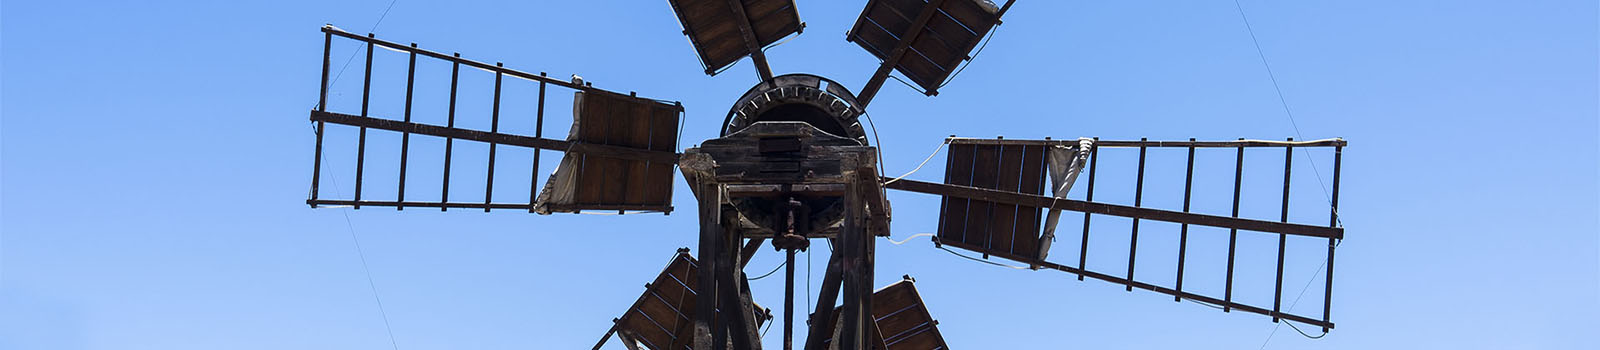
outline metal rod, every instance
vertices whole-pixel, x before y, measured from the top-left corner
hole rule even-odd
[[[315,122],[315,151],[314,158],[313,177],[311,181],[311,191],[310,200],[315,201],[319,196],[320,173],[322,158],[322,148],[325,122]],[[327,99],[329,84],[329,76],[331,53],[331,34],[325,34],[325,41],[320,88],[319,99],[317,106],[317,111],[326,111]],[[315,204],[310,205],[315,208]]]
[[[1089,176],[1085,201],[1093,201],[1093,197],[1096,179],[1098,152],[1098,138],[1095,138],[1090,148],[1090,161]],[[1078,265],[1078,270],[1083,270],[1086,264],[1087,246],[1089,242],[1090,225],[1092,214],[1085,211],[1082,230],[1082,242],[1080,246],[1080,257]],[[1077,278],[1081,281],[1085,278],[1080,273]]]
[[[1340,179],[1342,156],[1342,146],[1334,149],[1334,163],[1332,193],[1330,201],[1330,227],[1339,227],[1338,203],[1339,199]],[[1326,323],[1330,321],[1331,307],[1331,297],[1335,250],[1337,243],[1335,239],[1329,237],[1326,266],[1324,304],[1322,320]],[[1324,326],[1322,331],[1327,332],[1330,327]]]
[[[485,189],[485,197],[484,201],[486,205],[492,202],[492,188],[494,183],[495,165],[497,146],[495,142],[490,142],[486,184]],[[502,79],[503,74],[497,71],[495,74],[495,82],[493,96],[493,105],[491,115],[491,133],[498,133],[498,128]],[[502,63],[497,62],[496,67],[502,66]],[[485,208],[484,211],[489,212],[490,208]]]
[[[363,126],[359,130],[354,195],[353,199],[359,203],[361,199],[363,190],[364,154],[367,129]],[[362,94],[361,116],[365,118],[368,114],[368,109],[370,98],[373,52],[373,45],[369,43],[366,48],[363,89]],[[360,209],[359,204],[352,207],[355,209]],[[370,32],[369,37],[374,36]]]
[[[788,350],[793,349],[794,294],[795,284],[794,276],[795,272],[795,249],[786,249],[786,277],[784,315],[783,334],[783,349]]]
[[[1276,280],[1273,311],[1276,312],[1280,311],[1282,296],[1284,267],[1286,248],[1287,235],[1279,233]],[[1288,223],[1288,218],[1290,187],[1293,153],[1293,146],[1289,146],[1285,148],[1285,159],[1283,193],[1281,205],[1281,215],[1280,222]],[[1279,322],[1278,318],[1274,317],[1272,322]],[[1287,139],[1292,142],[1293,138]]]
[[[397,192],[397,202],[404,203],[406,184],[406,180],[409,149],[409,132],[402,132],[402,146],[400,159],[398,189]],[[410,53],[409,58],[406,91],[404,117],[405,122],[411,122],[416,62],[416,53]],[[404,210],[404,205],[396,206],[396,210]],[[417,44],[411,43],[412,47],[416,47]]]
[[[459,75],[460,62],[453,62],[452,67],[451,76],[450,93],[448,105],[447,120],[447,128],[454,128]],[[450,137],[446,137],[445,154],[444,159],[441,198],[441,203],[448,203],[448,198],[450,181],[451,159],[453,151],[453,143],[454,139]],[[447,211],[447,206],[440,206],[441,211]],[[455,53],[454,56],[459,58],[459,53]]]
[[[1189,224],[1185,223],[1180,225],[1180,234],[1179,255],[1176,276],[1176,282],[1175,289],[1180,293],[1183,289],[1184,276],[1186,257],[1186,248]],[[1190,209],[1192,190],[1192,183],[1194,171],[1194,159],[1196,148],[1192,146],[1188,148],[1188,155],[1186,165],[1185,189],[1184,193],[1183,212],[1188,213]],[[1181,297],[1174,295],[1174,301],[1181,301]],[[1192,138],[1189,140],[1192,142],[1196,139]]]
[[[530,188],[529,203],[536,203],[539,190],[539,181],[540,163],[542,151],[535,148],[533,152],[532,178]],[[542,138],[542,129],[544,117],[545,93],[547,84],[541,80],[539,84],[538,96],[536,109],[535,134],[535,138]],[[546,76],[546,72],[541,72],[540,77]],[[532,213],[536,210],[530,207],[529,212]]]
[[[1227,265],[1227,274],[1225,286],[1225,294],[1224,301],[1231,303],[1233,281],[1237,238],[1237,228],[1230,228],[1229,237],[1229,243]],[[1244,151],[1245,145],[1237,145],[1235,184],[1233,194],[1232,212],[1231,216],[1235,218],[1239,217],[1239,209],[1242,179],[1242,165],[1244,158]],[[1223,307],[1224,312],[1230,311],[1231,307],[1225,304]]]
[[[1130,249],[1127,273],[1127,280],[1131,282],[1134,280],[1134,272],[1140,223],[1140,218],[1133,218],[1132,225],[1130,243]],[[1147,148],[1141,146],[1139,149],[1139,155],[1136,186],[1136,195],[1134,201],[1134,207],[1142,207],[1142,192],[1143,188]],[[1130,282],[1125,288],[1126,291],[1131,291],[1133,287]],[[1141,137],[1141,141],[1147,140]]]

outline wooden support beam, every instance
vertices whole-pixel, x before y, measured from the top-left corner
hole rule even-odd
[[[1316,237],[1343,239],[1344,228],[1306,225],[1199,214],[1074,200],[964,186],[934,183],[905,179],[887,184],[887,188],[938,195],[1043,208],[1049,208],[1105,215],[1205,226]]]
[[[810,350],[815,349],[823,349],[822,341],[831,336],[833,330],[827,327],[831,322],[826,319],[832,317],[838,297],[842,276],[842,252],[834,251],[829,258],[814,311],[808,319],[809,328],[804,349]]]
[[[943,4],[945,0],[932,0],[927,2],[908,28],[900,37],[897,44],[857,96],[858,108],[864,110],[880,89],[894,68],[905,55],[919,35],[924,29],[933,16],[939,12],[938,8]]]
[[[738,0],[727,0],[727,4],[732,10],[737,19],[733,21],[737,24],[750,55],[760,77],[762,82],[770,81],[774,78],[758,39],[749,18],[746,13],[742,1]]]
[[[722,208],[719,249],[716,253],[719,269],[716,276],[718,288],[715,293],[720,303],[720,317],[727,325],[727,334],[731,339],[731,344],[734,349],[761,349],[759,329],[753,313],[754,306],[742,282],[745,278],[741,268],[727,268],[744,265],[739,259],[741,255],[735,248],[740,240],[737,223],[738,213],[730,208]],[[726,343],[719,339],[714,341],[719,344]]]
[[[696,350],[712,349],[721,337],[714,336],[715,331],[714,318],[717,309],[716,286],[716,274],[718,270],[716,253],[722,234],[720,211],[721,202],[719,185],[711,182],[701,182],[698,189],[700,232],[699,246],[697,251],[699,266],[697,286],[695,317],[693,321],[694,327],[693,343]]]
[[[616,146],[567,141],[494,132],[488,132],[451,127],[431,125],[321,111],[311,111],[310,121],[331,123],[414,134],[426,135],[489,143],[587,154],[596,156],[666,163],[676,163],[678,156],[675,152],[655,151]]]

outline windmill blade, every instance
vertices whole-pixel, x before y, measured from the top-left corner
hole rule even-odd
[[[650,283],[646,283],[644,293],[617,319],[612,327],[593,349],[600,349],[612,334],[616,334],[620,340],[631,349],[682,349],[692,347],[694,330],[693,321],[697,312],[696,297],[700,292],[696,284],[700,273],[700,265],[686,249],[679,249],[673,256],[667,267]],[[772,320],[768,309],[752,304],[751,312],[758,327]],[[720,318],[725,311],[713,317]]]
[[[874,349],[895,350],[923,350],[948,349],[948,345],[937,327],[938,321],[934,320],[916,288],[914,280],[907,276],[902,280],[873,292],[873,302],[871,314],[872,324],[867,327],[870,333],[869,337]],[[834,309],[833,317],[825,318],[824,329],[835,330],[842,315],[842,309]],[[830,348],[837,332],[826,334],[828,337],[817,342],[820,348]]]
[[[863,107],[871,101],[893,70],[897,70],[923,89],[926,95],[933,96],[963,61],[972,59],[969,55],[992,29],[1000,23],[1000,18],[1015,1],[1009,0],[1002,6],[996,6],[991,0],[871,0],[864,8],[846,38],[880,59],[882,63],[863,89],[857,99]]]
[[[566,81],[472,60],[379,39],[371,34],[363,36],[326,26],[321,95],[317,108],[310,113],[310,120],[316,123],[316,151],[309,205],[385,206],[400,209],[408,207],[495,209],[516,209],[542,213],[593,210],[670,212],[678,132],[683,109],[680,103],[654,100],[595,88],[577,78]],[[359,114],[332,112],[328,105],[328,78],[333,38],[357,40],[366,46],[365,77]],[[322,179],[323,141],[327,123],[358,128],[355,189],[351,199],[324,199],[318,188]],[[368,114],[372,83],[374,48],[382,48],[409,56],[404,114],[401,118],[372,116]],[[442,61],[451,66],[448,124],[440,126],[412,121],[412,101],[419,57]],[[376,200],[363,196],[368,129],[398,132],[401,138],[396,198]],[[445,143],[440,194],[438,201],[406,200],[409,147],[413,135],[444,138]],[[456,141],[488,143],[487,176],[482,203],[449,200],[451,161]],[[490,72],[494,75],[493,104],[488,131],[456,126],[457,90],[462,66]],[[494,201],[495,165],[499,146],[534,149],[530,176],[521,180],[531,185],[526,201]],[[501,86],[507,81],[538,84],[534,135],[524,135],[500,131]],[[573,124],[566,140],[544,138],[546,93],[551,89],[573,90]],[[540,155],[539,149],[565,152],[559,167],[547,181],[542,192],[537,190]]]
[[[774,78],[764,54],[763,49],[785,37],[802,32],[805,25],[800,20],[793,0],[668,0],[701,61],[707,75],[715,75],[747,55],[752,59],[763,82]]]
[[[964,249],[1028,264],[1034,268],[1047,268],[1124,285],[1129,290],[1138,288],[1174,296],[1175,300],[1188,299],[1219,305],[1225,310],[1240,310],[1303,323],[1332,329],[1329,314],[1334,248],[1345,232],[1337,223],[1337,199],[1342,148],[1348,143],[1341,139],[1309,141],[1170,141],[1028,140],[950,138],[945,183],[883,178],[885,188],[943,196],[936,244]],[[1184,243],[1191,225],[1228,229],[1230,233],[1228,274],[1225,295],[1219,298],[1183,290],[1184,249],[1180,247],[1176,286],[1170,287],[1133,279],[1140,219],[1181,224]],[[1281,308],[1286,241],[1290,239],[1327,239],[1328,245],[1322,318],[1291,314]],[[1334,149],[1330,224],[1326,226],[1289,222],[1290,182],[1294,148],[1329,147]],[[1233,300],[1233,261],[1238,230],[1278,235],[1277,285],[1272,307],[1252,306]],[[1241,218],[1238,214],[1245,148],[1276,148],[1284,150],[1283,213],[1278,221]],[[1234,212],[1228,216],[1194,213],[1189,210],[1195,150],[1207,148],[1233,149],[1238,153],[1235,165]],[[1153,148],[1185,149],[1189,151],[1183,210],[1171,210],[1141,207],[1144,185],[1146,152]],[[1086,269],[1085,258],[1089,253],[1088,234],[1092,216],[1130,217],[1134,223],[1126,273],[1105,273]],[[1133,206],[1093,201],[1098,160],[1101,148],[1139,148],[1138,186]],[[1084,213],[1083,241],[1076,267],[1047,261],[1056,221],[1061,210]],[[1089,171],[1085,200],[1066,199],[1067,191],[1073,188],[1077,174],[1087,167]],[[1051,193],[1044,192],[1045,178],[1051,178]]]

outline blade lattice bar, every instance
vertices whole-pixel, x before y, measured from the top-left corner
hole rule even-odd
[[[549,78],[546,73],[535,74],[506,68],[500,63],[491,64],[461,58],[459,52],[450,55],[379,39],[372,34],[361,36],[324,25],[321,30],[325,37],[319,103],[309,118],[315,124],[316,150],[310,196],[306,203],[314,207],[322,205],[374,206],[448,208],[539,210],[535,204],[545,204],[539,193],[541,150],[562,151],[569,157],[580,157],[593,163],[612,162],[621,167],[663,168],[649,174],[667,174],[665,181],[639,171],[602,178],[584,175],[563,177],[565,189],[571,183],[594,186],[617,181],[670,183],[670,169],[676,165],[677,125],[681,124],[682,108],[680,103],[663,101],[594,88],[575,77],[571,82]],[[366,51],[359,114],[348,114],[329,111],[329,77],[332,43],[335,36],[360,42]],[[356,140],[355,185],[353,198],[326,199],[320,192],[326,126],[331,123],[359,128]],[[404,109],[399,119],[382,118],[369,114],[373,92],[373,56],[377,47],[407,55]],[[397,188],[393,200],[364,198],[369,129],[401,133]],[[447,123],[443,126],[414,122],[412,112],[418,72],[418,56],[447,62],[450,66]],[[444,138],[442,178],[438,201],[407,200],[412,134]],[[488,143],[482,202],[467,202],[450,199],[452,161],[457,140]],[[493,75],[492,105],[488,108],[488,131],[457,127],[457,105],[463,66],[485,70]],[[532,148],[530,190],[527,202],[495,203],[494,189],[499,146]],[[501,132],[502,92],[506,77],[537,83],[537,101],[532,136]],[[585,137],[570,137],[569,141],[543,137],[547,89],[551,86],[575,90],[574,115],[582,121],[603,118],[606,123],[586,123],[582,129],[575,122],[573,132],[582,130]],[[651,198],[629,197],[629,202],[609,201],[576,203],[548,202],[549,207],[570,211],[590,210],[667,212],[671,210],[669,185],[665,190],[653,191]],[[590,113],[600,107],[608,113]]]
[[[1283,319],[1330,329],[1333,249],[1345,233],[1338,223],[1337,211],[1343,139],[1300,141],[1237,140],[1233,141],[1141,141],[976,139],[951,137],[945,183],[882,178],[886,188],[944,196],[936,243],[1026,263],[1036,268],[1048,268],[1122,285],[1128,290],[1137,288],[1215,305],[1226,311],[1238,310],[1270,316],[1275,323]],[[1291,314],[1282,304],[1288,239],[1328,239],[1322,318]],[[1333,188],[1329,199],[1330,221],[1327,226],[1291,222],[1289,212],[1295,148],[1333,148]],[[1277,235],[1275,276],[1270,307],[1245,304],[1234,299],[1234,264],[1240,230]],[[1283,150],[1282,196],[1275,221],[1240,217],[1241,189],[1244,185],[1244,157],[1246,148],[1269,148]],[[1184,290],[1190,225],[1228,229],[1227,276],[1222,298],[1203,295]],[[1205,148],[1218,149],[1235,157],[1232,213],[1226,216],[1190,212],[1194,194],[1196,150]],[[1134,279],[1141,221],[1158,221],[1178,224],[1176,284],[1170,287]],[[1172,210],[1144,207],[1147,153],[1163,148],[1187,151],[1183,175],[1182,210]],[[1090,250],[1089,227],[1093,216],[1111,216],[1131,219],[1126,270],[1113,273],[1093,271],[1085,267]],[[1101,148],[1137,148],[1137,169],[1131,205],[1113,204],[1094,201]],[[1083,232],[1077,267],[1046,261],[1058,209],[1084,213]],[[1089,175],[1084,201],[1065,197],[1078,173],[1086,167]],[[1031,184],[1047,173],[1055,184],[1055,193],[1045,193]],[[1041,159],[1027,156],[1045,148],[1049,173],[1034,165]],[[1044,228],[1038,230],[1041,209],[1051,212]]]

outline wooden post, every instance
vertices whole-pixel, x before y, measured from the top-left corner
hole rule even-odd
[[[700,234],[699,247],[697,252],[699,265],[694,324],[694,349],[700,350],[713,349],[714,340],[721,337],[713,337],[714,319],[716,308],[716,274],[718,267],[715,252],[722,233],[720,215],[720,186],[715,183],[702,182],[697,191],[699,202]]]

